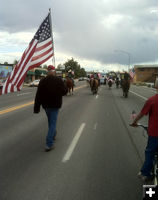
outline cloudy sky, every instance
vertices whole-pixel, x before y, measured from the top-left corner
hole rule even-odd
[[[129,61],[129,57],[131,67],[135,64],[149,63],[152,64],[158,63],[158,0],[37,0],[1,0],[0,13],[0,62],[2,63],[6,61],[12,63],[15,59],[19,60],[23,52],[27,47],[41,23],[46,16],[49,8],[51,8],[52,14],[53,31],[56,65],[60,63],[62,64],[72,57],[80,63],[82,67],[88,70],[111,70],[128,69]],[[51,60],[46,63],[51,65]]]

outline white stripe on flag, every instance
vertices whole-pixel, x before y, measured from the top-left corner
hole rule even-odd
[[[10,93],[11,89],[11,83],[9,83],[7,90],[8,93]]]
[[[17,91],[17,87],[15,85],[14,87],[14,91]]]

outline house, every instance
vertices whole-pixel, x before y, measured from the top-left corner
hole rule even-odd
[[[0,64],[0,79],[6,79],[10,74],[13,69],[13,64]]]
[[[47,69],[38,67],[34,68],[33,69],[28,71],[26,77],[25,78],[25,82],[28,83],[34,81],[36,79],[40,79],[45,76],[46,76],[47,72]]]
[[[134,65],[135,75],[133,81],[134,82],[147,82],[154,83],[156,79],[158,76],[158,65]]]

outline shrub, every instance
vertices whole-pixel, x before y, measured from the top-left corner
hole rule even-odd
[[[145,83],[144,82],[140,82],[140,86],[145,86]]]

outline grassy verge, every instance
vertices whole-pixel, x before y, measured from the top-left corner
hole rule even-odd
[[[131,84],[134,84],[132,85],[141,86],[146,86],[150,88],[154,88],[154,83],[150,83],[142,82],[136,82]]]

